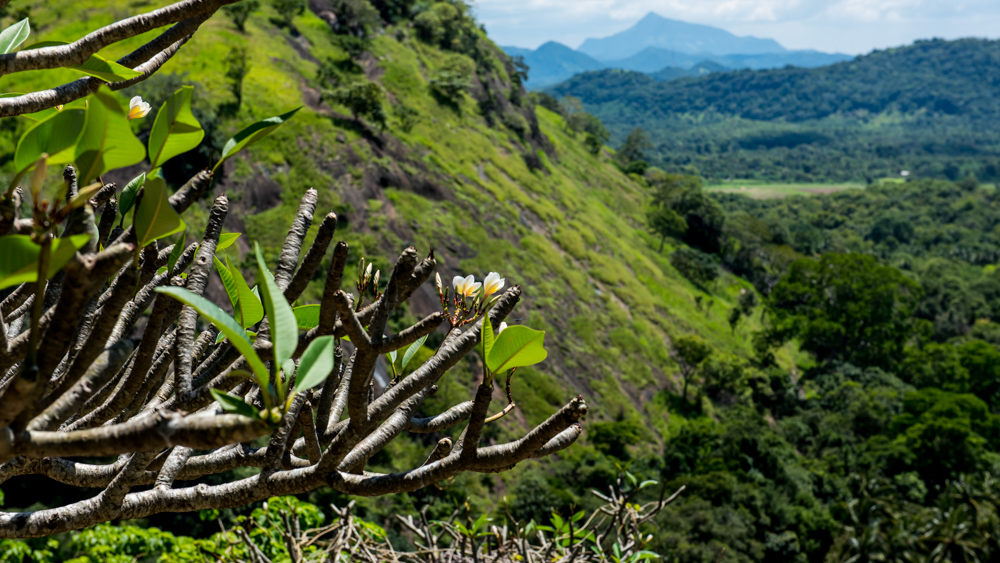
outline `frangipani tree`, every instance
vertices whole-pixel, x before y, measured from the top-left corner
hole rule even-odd
[[[323,214],[311,246],[302,249],[316,211],[318,193],[307,190],[273,269],[255,248],[256,288],[232,264],[227,249],[238,235],[221,233],[229,205],[225,193],[215,197],[204,234],[185,247],[189,233],[180,215],[211,190],[212,171],[199,172],[172,195],[157,168],[199,144],[202,129],[189,111],[191,90],[181,89],[159,108],[146,147],[133,136],[126,120],[146,112],[137,99],[126,109],[113,93],[100,89],[80,106],[43,111],[16,147],[17,177],[0,199],[0,436],[0,483],[30,473],[100,492],[87,500],[31,512],[0,514],[0,537],[41,536],[112,520],[138,518],[157,513],[231,507],[326,486],[352,495],[382,495],[414,490],[464,472],[500,472],[525,459],[550,455],[576,441],[586,406],[579,396],[513,443],[481,445],[484,426],[500,419],[514,404],[490,415],[495,378],[506,375],[508,399],[512,370],[544,360],[543,333],[515,325],[496,333],[522,293],[492,272],[481,287],[463,277],[453,294],[436,278],[443,309],[394,334],[388,333],[389,316],[431,277],[436,265],[433,252],[421,260],[414,248],[404,249],[386,279],[363,264],[354,283],[357,294],[342,289],[349,246],[334,243],[320,304],[296,304],[307,285],[327,259],[338,218],[332,213]],[[403,432],[442,432],[464,425],[456,440],[441,438],[421,465],[396,475],[366,472],[367,461]],[[479,346],[485,371],[474,397],[433,416],[419,417],[423,402],[452,367]],[[248,126],[227,143],[219,163],[282,125],[295,111]],[[404,378],[394,370],[399,351],[407,365],[430,333],[441,327],[448,333],[430,358]],[[120,190],[99,180],[108,170],[149,160],[149,169]],[[235,315],[229,315],[202,295],[211,275],[221,277]],[[239,467],[259,468],[255,475],[215,485],[177,486]],[[373,389],[374,368],[381,355],[389,356],[395,377],[381,394]],[[52,163],[68,165],[55,191],[46,174]],[[30,192],[31,217],[22,217],[23,181]],[[130,339],[145,311],[150,311],[137,340]]]

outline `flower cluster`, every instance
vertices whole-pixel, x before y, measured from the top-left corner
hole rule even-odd
[[[474,275],[463,276],[454,276],[453,285],[454,293],[449,303],[451,289],[443,286],[440,275],[436,274],[436,282],[442,305],[453,327],[457,327],[471,322],[490,309],[499,297],[498,292],[505,286],[505,280],[496,272],[490,272],[482,282],[476,282]]]

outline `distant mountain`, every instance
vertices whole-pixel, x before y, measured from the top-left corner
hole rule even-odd
[[[655,72],[668,67],[673,67],[685,69],[689,69],[712,56],[704,54],[699,55],[683,53],[655,47],[648,47],[628,57],[615,60],[602,61],[605,65],[601,68],[612,68],[649,73]]]
[[[527,56],[534,52],[534,50],[529,48],[524,48],[512,46],[500,46],[501,49],[509,55],[514,56]]]
[[[672,20],[650,13],[629,30],[603,39],[589,39],[577,50],[556,42],[547,42],[535,50],[510,46],[503,48],[510,56],[522,56],[530,68],[527,86],[531,89],[540,89],[560,83],[578,73],[606,69],[620,69],[654,73],[668,68],[689,70],[699,63],[710,61],[730,69],[755,69],[778,68],[789,65],[810,68],[834,63],[850,59],[849,55],[824,53],[812,50],[789,51],[773,40],[750,37],[739,37],[720,29]],[[667,76],[677,73],[669,71],[660,76]],[[681,73],[687,76],[699,74]]]
[[[578,73],[607,68],[606,64],[600,62],[583,53],[574,50],[567,46],[557,42],[550,41],[542,45],[537,50],[503,47],[504,51],[513,56],[522,56],[529,67],[528,87],[535,89],[558,83]]]
[[[718,55],[776,53],[783,52],[787,50],[772,39],[764,39],[753,37],[740,37],[719,28],[673,20],[650,12],[631,28],[611,36],[603,38],[592,38],[585,40],[578,50],[600,60],[613,60],[626,58],[636,54],[648,47],[653,47],[690,54],[709,53]]]

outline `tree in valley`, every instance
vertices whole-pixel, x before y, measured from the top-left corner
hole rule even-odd
[[[648,135],[642,128],[634,128],[629,133],[627,137],[617,149],[617,159],[624,172],[631,173],[644,174],[648,166],[646,152],[653,148]]]
[[[905,345],[917,326],[913,316],[921,296],[920,286],[893,267],[881,265],[871,256],[856,254],[832,254],[824,254],[820,259],[803,259],[792,263],[786,275],[776,284],[768,298],[771,325],[766,336],[775,344],[796,337],[800,340],[802,348],[813,353],[821,361],[836,359],[864,366],[893,367],[902,360]]]
[[[666,237],[678,237],[689,245],[707,253],[715,254],[720,251],[726,217],[718,203],[703,192],[700,180],[696,176],[670,174],[657,170],[651,170],[647,175],[646,180],[651,189],[650,210],[647,214],[647,220],[651,229],[661,236],[660,251]]]
[[[680,337],[675,340],[674,345],[677,360],[681,368],[681,374],[683,382],[682,395],[683,400],[687,400],[687,394],[689,383],[697,371],[700,364],[712,355],[712,349],[708,343],[701,337],[697,335],[689,334]]]

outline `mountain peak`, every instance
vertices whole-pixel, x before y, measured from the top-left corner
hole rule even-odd
[[[578,50],[600,60],[609,60],[627,58],[649,47],[653,47],[691,54],[710,54],[714,55],[779,53],[787,51],[781,45],[772,39],[764,39],[753,37],[741,37],[724,30],[706,25],[696,24],[670,19],[654,12],[649,12],[632,27],[619,33],[603,38],[592,38],[585,40]]]

